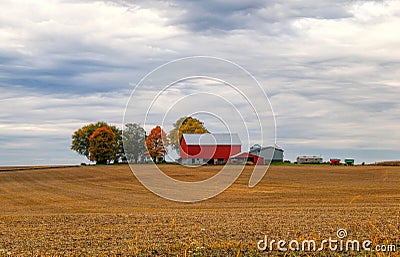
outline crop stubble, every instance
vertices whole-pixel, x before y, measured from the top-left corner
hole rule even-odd
[[[353,239],[371,239],[375,244],[390,243],[400,245],[400,167],[366,166],[347,167],[313,166],[271,166],[261,183],[254,188],[247,188],[251,167],[247,167],[234,185],[216,197],[199,203],[179,203],[166,200],[147,191],[135,178],[127,165],[112,166],[89,166],[10,171],[0,172],[0,255],[95,255],[169,255],[173,256],[210,255],[266,255],[257,250],[257,241],[263,238],[264,234],[273,239],[298,240],[309,238],[319,240],[335,237],[338,228],[345,228]],[[161,168],[167,174],[177,179],[188,181],[202,180],[218,172],[219,166],[213,166],[191,169],[173,165],[165,165]],[[324,252],[321,256],[341,255],[340,253]],[[296,256],[302,253],[290,253]],[[390,256],[397,256],[399,251]]]

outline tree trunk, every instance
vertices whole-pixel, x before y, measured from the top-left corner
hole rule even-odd
[[[107,164],[107,160],[99,160],[95,162],[97,163],[95,164],[102,164],[106,165]]]

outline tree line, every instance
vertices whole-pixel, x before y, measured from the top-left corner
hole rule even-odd
[[[182,117],[173,124],[173,128],[168,134],[159,126],[154,127],[147,135],[145,129],[136,123],[131,123],[125,124],[123,130],[102,121],[86,125],[74,132],[72,136],[72,140],[71,149],[84,156],[89,160],[101,164],[107,164],[124,162],[137,163],[145,162],[149,158],[155,163],[164,162],[167,149],[169,145],[179,153],[180,147],[180,141],[184,133],[191,134],[197,134],[210,133],[205,127],[203,122],[193,117]]]

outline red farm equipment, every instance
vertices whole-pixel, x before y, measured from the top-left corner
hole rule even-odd
[[[342,160],[339,159],[330,159],[330,163],[329,161],[330,165],[340,165],[340,161]]]

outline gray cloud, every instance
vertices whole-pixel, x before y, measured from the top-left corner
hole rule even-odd
[[[288,158],[294,158],[297,153],[324,154],[328,155],[358,151],[357,157],[372,161],[400,153],[395,142],[399,141],[400,107],[397,99],[400,92],[400,58],[398,28],[400,24],[400,4],[396,1],[232,1],[228,4],[222,1],[64,1],[54,2],[40,1],[22,5],[12,1],[4,1],[0,14],[0,138],[7,148],[1,151],[0,165],[5,165],[20,152],[36,154],[35,160],[46,159],[50,162],[64,161],[81,162],[80,158],[69,151],[70,137],[73,131],[86,123],[103,120],[120,125],[126,102],[133,87],[143,76],[161,64],[177,58],[194,55],[208,55],[222,57],[238,63],[254,74],[269,95],[277,116],[278,143],[288,150]]]
[[[351,14],[345,8],[351,1],[337,1],[333,2],[323,1],[311,1],[307,2],[289,1],[260,1],[256,0],[250,1],[231,1],[228,3],[225,1],[185,1],[173,1],[169,7],[176,10],[172,19],[174,25],[183,26],[193,32],[220,33],[226,33],[233,30],[253,30],[270,35],[275,35],[279,33],[294,32],[290,27],[290,22],[296,19],[303,18],[330,19],[351,18]]]

